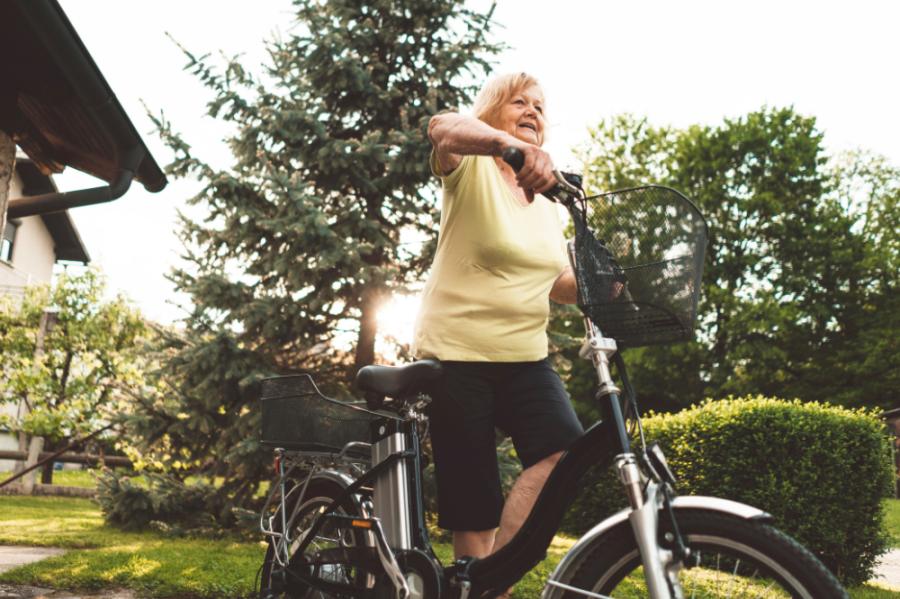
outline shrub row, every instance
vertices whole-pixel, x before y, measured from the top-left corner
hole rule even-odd
[[[882,530],[882,500],[892,492],[893,476],[890,444],[883,424],[874,413],[817,403],[805,403],[757,397],[706,402],[676,414],[652,415],[643,420],[648,442],[659,441],[679,482],[678,493],[722,497],[756,506],[772,514],[775,525],[796,538],[820,557],[846,584],[858,584],[870,578],[878,555],[883,552],[887,543]],[[568,533],[578,534],[625,505],[624,496],[612,470],[598,470],[593,472],[563,523]]]

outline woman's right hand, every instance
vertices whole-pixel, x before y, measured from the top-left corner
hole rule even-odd
[[[521,167],[516,173],[517,184],[525,190],[540,193],[552,188],[557,182],[554,173],[554,166],[550,155],[538,146],[516,140],[508,145],[522,152],[523,162]]]
[[[546,191],[556,184],[556,177],[553,173],[553,160],[548,153],[537,146],[530,144],[519,142],[511,146],[516,148],[522,153],[523,159],[522,166],[516,174],[516,180],[522,189],[539,193]]]

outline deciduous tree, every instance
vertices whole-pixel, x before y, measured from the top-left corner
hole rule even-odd
[[[28,407],[16,417],[7,416],[3,423],[10,430],[44,438],[48,450],[65,440],[91,432],[112,420],[118,412],[128,409],[128,391],[139,387],[143,382],[145,360],[143,350],[149,331],[139,313],[122,297],[104,300],[105,283],[95,270],[88,270],[78,276],[61,275],[52,288],[36,286],[28,289],[23,300],[6,299],[0,310],[0,401],[17,407],[21,403]],[[41,329],[42,314],[50,309],[52,324]],[[51,483],[52,469],[44,470],[44,483]]]
[[[696,341],[675,346],[630,350],[634,379],[647,407],[671,410],[710,396],[753,394],[840,402],[846,405],[896,406],[898,361],[896,288],[898,283],[897,201],[899,196],[897,170],[882,159],[859,152],[830,160],[823,149],[822,136],[813,118],[801,116],[791,109],[763,109],[715,126],[694,126],[684,129],[652,126],[642,119],[624,115],[605,121],[595,128],[583,153],[588,185],[594,192],[657,182],[677,188],[695,201],[708,220],[710,234]]]

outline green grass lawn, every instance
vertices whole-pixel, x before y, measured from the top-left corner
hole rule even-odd
[[[249,597],[253,595],[256,574],[264,553],[263,543],[165,537],[152,532],[126,533],[104,525],[99,509],[92,501],[78,498],[0,496],[0,544],[48,546],[70,549],[69,553],[0,574],[0,581],[76,590],[88,590],[109,587],[126,587],[152,597]],[[539,597],[546,578],[574,540],[558,536],[548,552],[548,558],[516,586],[513,596],[517,599],[534,599]],[[850,589],[853,599],[900,599],[900,591],[872,584]],[[900,545],[900,500],[889,500],[887,507],[886,525],[896,547]],[[452,551],[447,543],[439,543],[434,547],[440,559],[446,563],[450,560]]]
[[[99,470],[95,469],[84,469],[82,470],[60,470],[54,471],[53,480],[54,485],[88,488],[96,488],[97,484],[96,480]],[[146,485],[146,479],[141,475],[130,474],[130,478],[133,483],[140,485]],[[264,496],[268,491],[268,481],[263,481],[257,495]],[[191,483],[198,481],[198,477],[187,477],[186,482]],[[216,484],[221,484],[221,479],[217,479]],[[127,472],[124,470],[118,470],[121,472]],[[0,473],[0,479],[4,478]]]
[[[53,484],[56,485],[89,488],[96,488],[96,483],[94,470],[88,469],[82,470],[58,470],[53,473]]]
[[[265,553],[262,544],[219,540],[167,538],[154,533],[128,533],[104,526],[98,506],[89,500],[77,498],[37,497],[5,497],[0,497],[0,543],[71,548],[68,553],[0,574],[0,581],[70,589],[96,589],[106,587],[126,587],[154,597],[246,597],[252,595],[255,575]]]
[[[55,470],[52,479],[52,484],[55,485],[86,488],[96,488],[96,474],[100,471],[92,468],[77,470]],[[134,482],[143,483],[144,479],[141,475],[131,477]],[[10,473],[0,473],[0,480],[4,479]],[[40,482],[40,473],[38,473],[37,482]]]
[[[891,539],[891,546],[894,548],[900,548],[900,499],[890,499],[885,501],[885,527]]]

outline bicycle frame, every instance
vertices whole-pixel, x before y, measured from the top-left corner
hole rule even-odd
[[[534,508],[521,529],[507,545],[495,554],[481,560],[473,561],[468,573],[454,572],[454,565],[446,569],[448,575],[462,582],[463,578],[470,580],[473,595],[478,596],[482,589],[505,588],[516,581],[542,560],[575,493],[578,481],[591,466],[600,463],[607,465],[611,463],[616,450],[610,423],[605,421],[594,425],[564,454],[551,474],[544,491],[539,496]],[[396,464],[404,460],[409,462],[408,496],[415,499],[408,506],[413,524],[413,548],[434,556],[424,519],[418,433],[410,423],[395,422],[397,428],[409,439],[412,448],[392,454],[357,478],[326,507],[295,550],[296,554],[301,554],[324,524],[327,516],[333,513],[355,495],[363,494],[370,488]],[[303,581],[312,586],[321,587],[321,581],[309,578]],[[282,524],[282,530],[290,530],[290,516]],[[403,552],[404,548],[390,547],[391,552]],[[376,530],[383,530],[379,521]],[[288,473],[282,472],[282,480]]]

